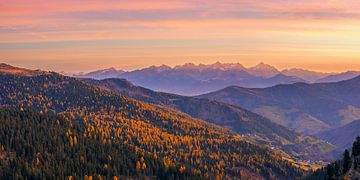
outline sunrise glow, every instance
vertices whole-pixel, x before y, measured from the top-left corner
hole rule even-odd
[[[315,0],[293,1],[268,0],[246,1],[224,1],[220,4],[216,1],[146,1],[108,0],[104,1],[66,0],[1,0],[0,5],[0,61],[21,66],[71,72],[87,71],[100,68],[113,67],[126,70],[130,70],[151,65],[166,64],[172,66],[188,62],[201,63],[212,63],[216,61],[227,62],[238,62],[250,67],[260,62],[269,63],[281,69],[293,67],[299,67],[321,71],[333,71],[360,70],[360,2],[355,0]]]

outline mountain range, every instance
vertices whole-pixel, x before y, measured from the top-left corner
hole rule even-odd
[[[360,76],[349,80],[332,83],[319,83],[313,84],[299,83],[284,85],[279,85],[267,88],[246,88],[233,86],[214,92],[198,96],[196,97],[211,99],[227,103],[245,108],[268,118],[274,122],[290,128],[298,132],[305,134],[315,134],[343,126],[360,119]]]
[[[233,85],[249,88],[262,88],[269,87],[280,84],[290,84],[298,82],[306,82],[310,83],[317,82],[332,82],[354,78],[356,73],[360,74],[360,72],[348,72],[340,74],[316,72],[297,68],[288,69],[281,71],[270,65],[264,63],[260,63],[253,67],[247,68],[239,63],[225,63],[215,62],[217,63],[207,65],[201,64],[197,65],[190,63],[173,67],[173,68],[165,65],[157,66],[152,66],[147,68],[126,72],[121,70],[117,70],[113,68],[95,71],[88,73],[73,74],[72,76],[80,78],[104,79],[109,78],[124,78],[139,86],[145,87],[153,90],[184,95],[198,95],[218,90]]]
[[[360,136],[360,120],[357,120],[350,123],[340,127],[326,131],[320,133],[315,136],[317,136],[322,139],[332,143],[333,144],[337,145],[337,146],[345,149],[345,148],[349,149],[352,145],[352,141],[349,140],[355,139],[358,136]]]
[[[272,66],[261,63],[255,67],[247,68],[238,63],[231,63],[225,64],[217,62],[218,63],[207,65],[197,65],[190,63],[172,68],[167,66],[152,67],[123,74],[128,79],[135,79],[135,82],[140,82],[151,81],[152,85],[144,85],[151,87],[147,90],[154,89],[169,92],[177,92],[184,87],[189,87],[194,86],[193,90],[197,88],[205,87],[198,84],[194,79],[217,79],[217,84],[228,85],[222,79],[230,79],[236,77],[249,77],[245,79],[260,78],[266,78],[267,84],[279,84],[281,78],[285,79],[281,84],[266,88],[247,88],[235,86],[231,86],[217,92],[198,96],[196,97],[213,99],[247,109],[259,114],[267,118],[276,123],[294,130],[298,133],[312,135],[318,134],[324,131],[330,131],[335,128],[339,128],[355,120],[360,119],[360,109],[358,104],[357,93],[358,88],[356,78],[352,81],[338,82],[344,79],[348,80],[355,77],[359,72],[349,71],[344,73],[336,74],[315,72],[296,68],[279,71]],[[301,77],[300,81],[305,82],[336,82],[334,83],[317,83],[313,84],[303,83],[299,83],[287,84],[287,77]],[[214,86],[205,88],[200,91],[202,91],[219,88]],[[192,74],[184,78],[177,77],[186,74]],[[159,83],[165,86],[164,88],[158,87]],[[232,74],[227,72],[235,72],[232,77],[228,78]],[[339,148],[346,148],[341,143]],[[218,124],[223,125],[224,121],[220,121]],[[215,122],[212,118],[209,122]],[[141,81],[138,77],[144,78]],[[173,90],[168,90],[170,86]],[[152,92],[153,96],[157,92]],[[208,117],[201,117],[205,119]]]
[[[228,129],[191,116],[166,106],[151,104],[132,99],[111,91],[108,91],[78,79],[61,75],[53,72],[23,70],[7,65],[2,65],[0,69],[0,116],[0,138],[1,142],[0,157],[1,177],[25,177],[53,179],[55,174],[64,178],[72,178],[107,177],[115,179],[119,177],[152,177],[165,179],[206,177],[210,179],[218,178],[273,179],[289,179],[298,178],[302,175],[304,170],[294,164],[289,157],[285,158],[278,153],[265,146],[255,143]],[[292,132],[285,128],[278,128],[284,130],[278,134]]]
[[[269,74],[264,73],[266,68],[263,64],[261,64],[255,67],[250,71],[244,70],[243,66],[239,64],[226,64],[217,63],[210,65],[201,65],[197,66],[193,65],[178,66],[173,68],[164,65],[157,67],[154,66],[147,68],[124,73],[117,77],[126,79],[137,85],[154,90],[184,95],[195,95],[220,89],[233,84],[248,87],[266,87],[281,83],[286,83],[303,82],[304,80],[294,77],[286,76],[281,74],[277,74],[271,77],[267,77]],[[258,72],[258,76],[252,75]]]
[[[134,157],[139,156],[139,151],[148,155],[131,167],[134,174],[141,173],[151,177],[156,174],[165,177],[176,175],[187,179],[203,175],[214,179],[217,173],[222,177],[241,177],[255,179],[274,177],[287,179],[301,176],[303,170],[308,170],[313,167],[302,162],[308,160],[315,161],[319,160],[330,161],[339,156],[339,150],[349,148],[354,137],[359,136],[360,102],[360,76],[340,82],[311,84],[305,83],[281,84],[266,88],[248,88],[233,86],[209,93],[193,97],[155,91],[134,84],[126,79],[112,78],[104,79],[114,73],[124,73],[115,69],[107,69],[98,79],[68,77],[52,72],[19,68],[4,64],[0,64],[1,93],[0,98],[0,115],[20,124],[15,126],[6,121],[6,126],[0,126],[2,139],[15,139],[20,142],[23,135],[12,136],[8,129],[25,128],[32,130],[25,126],[21,126],[21,121],[29,121],[16,116],[42,118],[37,116],[46,116],[47,121],[55,116],[56,122],[66,123],[74,121],[77,131],[72,124],[59,126],[58,133],[66,139],[70,149],[74,146],[74,136],[82,142],[87,141],[86,137],[94,137],[94,141],[90,141],[86,144],[80,143],[83,148],[93,147],[98,141],[108,144],[112,152],[119,152],[123,148],[127,149],[121,157],[127,161],[138,161]],[[7,166],[8,162],[27,161],[30,157],[14,157],[10,151],[22,152],[18,146],[14,146],[6,140],[7,148],[0,149],[0,167],[7,173],[15,173]],[[173,68],[163,66],[150,68],[161,72],[176,69],[197,70],[200,65],[188,64]],[[264,72],[266,64],[260,64],[260,68],[252,68],[252,75],[258,73],[260,78],[271,79],[273,74]],[[225,71],[243,68],[240,64],[226,65],[219,63],[211,65]],[[40,137],[49,132],[44,129],[44,124],[39,124],[35,121],[31,121],[31,127],[38,127],[42,135],[32,132],[31,137]],[[85,153],[81,151],[71,151],[64,149],[53,153],[67,153],[72,156],[78,156],[72,153]],[[234,154],[241,154],[246,157],[232,157],[231,163],[219,164],[214,163],[227,160]],[[87,169],[91,167],[91,163],[100,163],[102,159],[90,159]],[[31,168],[44,168],[50,166],[45,164],[38,165]],[[188,148],[197,153],[182,154]],[[203,156],[216,152],[222,156]],[[154,166],[149,161],[165,162]],[[169,166],[174,168],[170,171],[159,171],[159,169],[168,169]],[[112,173],[113,175],[128,176],[129,172],[122,174]],[[32,146],[32,151],[45,151]],[[83,164],[67,159],[72,163],[83,166]],[[204,65],[203,71],[208,71],[208,65]],[[47,149],[45,154],[51,154],[51,150]],[[92,148],[93,153],[102,153]],[[200,73],[199,76],[204,77],[208,74]],[[58,167],[67,168],[56,162]],[[105,171],[102,167],[98,173]],[[275,77],[284,75],[278,73]],[[147,167],[153,170],[145,171]],[[173,147],[177,151],[170,151]],[[262,163],[272,164],[266,166]],[[49,135],[55,138],[55,134]]]
[[[337,74],[330,75],[317,80],[316,82],[320,83],[323,82],[336,82],[350,79],[354,78],[358,76],[360,76],[360,72],[356,71],[348,71],[346,72],[345,72]]]
[[[203,99],[153,91],[145,88],[133,85],[132,83],[124,79],[119,79],[113,78],[111,79],[98,80],[86,79],[84,81],[94,86],[100,87],[102,89],[112,91],[124,96],[153,104],[169,107],[191,115],[192,117],[202,119],[206,121],[226,128],[241,135],[258,144],[266,145],[271,148],[275,148],[279,151],[283,152],[287,156],[292,156],[300,159],[319,160],[330,160],[337,156],[337,149],[332,145],[310,136],[304,136],[294,132],[263,117],[237,106],[231,105],[208,99]]]
[[[116,68],[109,68],[107,69],[99,70],[87,73],[83,73],[73,74],[73,76],[78,77],[85,78],[100,79],[104,79],[111,78],[117,76],[118,76],[124,73],[126,71],[118,70],[114,69]]]

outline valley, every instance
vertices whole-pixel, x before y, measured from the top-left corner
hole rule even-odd
[[[70,123],[70,127],[64,129],[66,149],[70,149],[81,141],[83,148],[88,146],[86,142],[107,144],[112,146],[114,152],[125,148],[129,157],[138,157],[137,153],[147,154],[147,160],[127,159],[136,165],[128,168],[135,170],[118,172],[109,171],[108,175],[116,177],[127,176],[166,176],[188,177],[205,176],[209,178],[219,177],[242,177],[261,178],[300,177],[308,172],[317,170],[340,156],[342,150],[351,146],[350,140],[358,136],[357,125],[357,96],[358,78],[340,82],[315,84],[297,83],[266,88],[244,88],[233,86],[211,93],[193,97],[155,91],[136,85],[125,79],[113,78],[100,80],[68,77],[52,72],[19,68],[2,63],[0,68],[1,88],[1,107],[6,118],[13,118],[8,115],[30,113],[34,116],[65,119],[64,123]],[[3,163],[16,162],[12,153],[20,150],[9,142],[3,142]],[[84,152],[70,152],[62,155],[81,156],[90,156]],[[103,175],[102,171],[94,170],[88,172],[92,176]],[[270,166],[263,166],[265,155],[269,163],[278,162]],[[72,123],[79,124],[75,135],[72,129]],[[324,115],[333,116],[327,121],[322,121]],[[26,171],[26,176],[41,176]],[[95,163],[99,157],[94,157],[88,160]],[[39,126],[38,121],[31,121],[35,126]],[[5,173],[15,173],[8,168]],[[246,156],[233,156],[239,153]],[[190,154],[186,153],[188,149],[192,150]],[[54,151],[48,148],[47,153]],[[348,135],[341,136],[346,131]],[[24,155],[20,158],[30,158]],[[156,160],[157,166],[152,165]],[[324,110],[330,113],[323,114]],[[7,132],[6,127],[2,132]],[[316,106],[316,110],[311,107]]]
[[[217,175],[223,177],[268,177],[287,178],[301,176],[302,170],[295,167],[289,162],[282,159],[280,155],[260,146],[247,141],[236,134],[224,128],[167,108],[161,108],[121,96],[89,85],[77,79],[50,72],[38,74],[20,74],[14,71],[7,72],[0,75],[1,85],[1,106],[7,115],[6,109],[16,109],[15,114],[25,111],[36,111],[41,114],[58,115],[71,125],[64,129],[66,137],[57,145],[61,146],[65,143],[75,148],[79,142],[87,144],[88,140],[104,144],[115,145],[114,151],[120,151],[118,144],[122,144],[129,149],[128,153],[141,153],[151,159],[160,158],[165,167],[172,170],[165,174],[173,176],[178,171],[191,175],[213,177]],[[158,174],[148,170],[156,167],[139,160],[141,167],[135,171],[149,177]],[[94,171],[88,171],[90,176],[105,176],[104,172],[108,168],[116,168],[109,163]],[[27,153],[14,159],[9,156],[10,162],[29,161],[37,154]],[[3,143],[5,154],[20,150],[11,142]],[[77,158],[84,156],[88,157],[90,152],[77,153],[71,150],[63,153],[67,156],[73,156]],[[48,170],[42,169],[48,161],[44,160],[31,166],[41,172]],[[124,173],[114,174],[116,172],[110,170],[109,175],[128,176],[133,174]],[[36,128],[29,129],[34,136],[47,137],[37,134]],[[34,171],[27,172],[22,176],[38,176]],[[72,127],[71,122],[77,123],[81,125],[77,130]],[[46,153],[36,155],[43,160]],[[3,128],[3,134],[7,135],[8,128]],[[65,173],[70,174],[77,169],[73,169]],[[9,169],[6,173],[17,173]],[[50,173],[41,177],[51,177]],[[38,127],[37,122],[33,122],[35,127]],[[134,165],[138,163],[129,159]],[[13,118],[8,116],[2,120]],[[93,162],[97,159],[88,159]],[[54,150],[49,149],[49,154]],[[70,163],[74,159],[68,159]],[[4,140],[9,139],[2,136]],[[6,165],[2,168],[8,169]],[[20,122],[16,124],[21,126]]]

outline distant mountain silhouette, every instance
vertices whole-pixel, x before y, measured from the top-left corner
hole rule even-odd
[[[179,65],[174,67],[174,69],[181,70],[191,70],[189,69],[196,70],[200,70],[200,71],[204,69],[210,69],[227,70],[236,70],[247,71],[247,70],[242,64],[238,63],[225,63],[215,62],[217,63],[207,65],[203,64],[196,65],[192,63],[187,63],[183,65]]]
[[[305,82],[305,80],[295,77],[282,75],[277,73],[278,71],[268,65],[262,64],[250,69],[246,69],[240,64],[230,63],[224,64],[217,62],[218,63],[207,65],[202,65],[186,64],[182,66],[177,66],[173,68],[164,65],[157,67],[154,66],[147,68],[124,73],[116,77],[127,79],[137,85],[148,88],[153,90],[179,94],[184,95],[196,95],[221,89],[231,85],[235,85],[247,87],[268,87],[279,84],[288,84],[296,82]]]
[[[320,79],[315,82],[321,83],[324,82],[336,82],[346,80],[348,80],[360,75],[360,72],[358,71],[349,71],[342,73],[338,74],[330,75]]]
[[[341,148],[345,149],[346,148],[350,148],[353,142],[353,138],[354,139],[358,136],[360,136],[360,120],[355,120],[357,121],[353,121],[353,122],[341,127],[322,132],[316,135],[317,136],[331,143],[336,145]]]
[[[314,84],[298,83],[286,85],[279,85],[267,88],[246,88],[233,86],[214,92],[202,95],[197,97],[212,99],[242,107],[251,110],[268,118],[275,122],[293,129],[299,132],[313,134],[350,123],[355,120],[360,119],[360,76],[350,80],[333,83],[324,83]]]
[[[80,78],[104,79],[111,78],[124,78],[139,86],[145,87],[153,90],[184,95],[197,95],[211,92],[219,90],[229,86],[239,86],[249,88],[264,88],[282,84],[290,84],[298,82],[336,82],[353,78],[356,74],[360,75],[360,72],[350,72],[338,74],[323,73],[296,68],[280,71],[274,67],[264,63],[260,63],[254,67],[246,68],[239,63],[225,63],[216,62],[216,63],[207,65],[203,64],[196,65],[192,63],[187,63],[183,65],[178,65],[173,68],[165,65],[157,66],[152,66],[145,68],[127,72],[112,68],[86,73],[82,73],[71,75]]]
[[[262,62],[257,65],[248,69],[247,71],[251,74],[255,76],[263,77],[265,78],[269,78],[277,75],[281,73],[281,72],[274,67],[269,65]]]
[[[117,70],[115,68],[111,68],[107,69],[99,70],[87,73],[83,73],[71,75],[74,77],[85,78],[102,79],[110,78],[120,76],[120,75],[125,72],[121,70]]]
[[[286,69],[280,72],[283,74],[289,76],[293,76],[298,77],[305,80],[309,82],[315,82],[320,79],[333,74],[329,73],[324,73],[313,71],[306,70],[304,69],[297,68],[294,68],[290,69]]]

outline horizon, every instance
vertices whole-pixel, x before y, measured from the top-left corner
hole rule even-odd
[[[0,179],[232,179],[303,179],[316,180],[339,179],[360,179],[360,0],[156,0],[0,0]]]
[[[129,72],[140,70],[152,67],[156,67],[165,66],[169,67],[173,69],[178,66],[183,66],[187,64],[192,64],[196,66],[204,65],[207,66],[212,65],[217,63],[226,64],[239,64],[243,66],[244,68],[248,69],[256,66],[260,64],[263,64],[271,66],[278,70],[280,72],[287,70],[291,70],[296,69],[314,72],[328,74],[338,74],[355,71],[356,72],[360,72],[360,70],[352,69],[347,69],[343,71],[321,71],[310,69],[299,67],[294,67],[280,68],[268,63],[264,62],[261,61],[252,65],[245,65],[240,62],[230,62],[214,61],[216,62],[208,63],[199,63],[187,62],[180,64],[171,65],[165,64],[154,64],[140,67],[136,68],[128,69],[119,68],[114,66],[102,67],[103,68],[90,69],[86,71],[65,71],[53,69],[40,68],[40,67],[33,66],[27,67],[29,66],[24,66],[11,63],[4,62],[0,62],[11,66],[28,69],[33,70],[53,71],[53,72],[69,74],[80,74],[85,73],[83,74],[94,72],[96,71],[109,69],[114,68],[115,70]]]
[[[187,62],[209,64],[216,61],[227,62],[239,62],[245,66],[253,66],[260,62],[271,64],[279,69],[283,69],[295,67],[323,72],[341,72],[349,70],[360,70],[360,33],[360,26],[358,22],[360,15],[360,2],[353,0],[338,1],[334,0],[322,0],[294,2],[280,1],[275,0],[250,2],[244,1],[225,1],[220,4],[213,1],[201,2],[190,0],[167,1],[159,0],[150,2],[142,0],[136,2],[124,0],[90,1],[51,0],[47,1],[37,0],[26,1],[12,0],[6,0],[1,2],[0,11],[2,25],[0,27],[0,58],[7,63],[20,66],[70,72],[83,72],[110,67],[127,70],[132,70],[154,65],[166,64],[172,66],[183,64]]]

